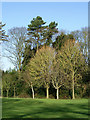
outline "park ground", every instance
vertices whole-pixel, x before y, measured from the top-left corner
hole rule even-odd
[[[39,99],[23,98],[3,98],[2,101],[2,117],[5,118],[86,118],[90,117],[88,115],[88,99],[77,99],[73,100],[67,99]]]

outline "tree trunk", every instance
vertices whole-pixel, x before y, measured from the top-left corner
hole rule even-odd
[[[46,90],[47,96],[47,100],[49,97],[49,87],[47,87]]]
[[[72,99],[75,99],[74,90],[74,81],[73,79],[72,91]]]
[[[75,99],[74,90],[74,78],[72,81],[72,99]]]
[[[74,70],[72,73],[72,99],[75,99],[74,90]]]
[[[59,88],[57,88],[57,99],[59,99]]]
[[[32,96],[34,100],[34,90],[32,85],[31,87],[32,91]]]
[[[14,88],[14,99],[15,97],[15,86]]]
[[[8,97],[8,89],[7,91],[7,99]]]

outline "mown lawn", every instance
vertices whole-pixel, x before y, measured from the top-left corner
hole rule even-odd
[[[64,100],[60,99],[59,100],[53,99],[33,99],[35,100],[31,99],[27,98],[27,99],[22,98],[18,99],[20,98],[13,99],[15,98],[3,98],[2,101],[2,114],[3,118],[88,118],[88,99],[82,99],[68,100],[62,99]]]

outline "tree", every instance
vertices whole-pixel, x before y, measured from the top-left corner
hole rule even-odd
[[[8,98],[8,94],[11,87],[12,77],[9,73],[5,73],[2,78],[2,83],[3,87],[7,92],[7,96]]]
[[[31,59],[29,63],[27,68],[29,71],[30,79],[31,79],[33,80],[36,85],[37,83],[37,86],[45,85],[43,86],[46,87],[47,94],[47,98],[49,98],[49,88],[50,80],[51,70],[52,62],[54,58],[55,54],[55,50],[50,47],[46,47],[48,46],[44,47],[41,47],[43,48],[39,49],[38,53],[37,51],[35,57]]]
[[[47,29],[48,30],[43,33],[45,40],[46,38],[45,45],[51,45],[53,41],[52,39],[53,35],[56,35],[54,34],[58,33],[58,29],[56,28],[58,24],[59,23],[55,23],[55,22],[56,21],[52,22],[48,25]]]
[[[11,75],[12,79],[11,85],[12,85],[14,93],[14,99],[16,96],[16,85],[19,84],[18,76],[18,72],[17,71],[13,69],[11,72],[8,73]]]
[[[8,35],[5,34],[5,30],[1,29],[7,24],[2,24],[2,22],[0,22],[0,46],[3,41],[8,41]],[[2,52],[2,47],[0,47],[0,63],[2,63],[1,58],[2,60],[2,54],[1,50]]]
[[[38,16],[35,18],[34,17],[30,24],[29,26],[28,24],[28,28],[27,31],[28,29],[28,34],[30,38],[29,39],[28,41],[32,44],[37,46],[37,50],[38,52],[38,48],[41,43],[45,41],[44,37],[43,39],[43,34],[42,33],[46,31],[47,26],[43,26],[46,22],[45,23],[42,19],[42,17]]]
[[[22,74],[24,80],[28,85],[31,89],[32,91],[32,96],[34,100],[35,96],[34,93],[35,95],[34,88],[35,84],[36,84],[34,79],[33,81],[33,78],[30,74],[29,69],[28,71],[28,66]]]
[[[5,34],[5,30],[1,29],[7,24],[2,24],[2,22],[0,22],[0,41],[9,41],[7,39],[8,35]]]
[[[2,80],[2,70],[0,68],[0,96],[3,97],[3,93]]]
[[[31,45],[27,44],[26,44],[24,53],[23,54],[22,69],[22,71],[25,71],[26,66],[30,60],[30,59],[34,57],[36,52],[36,48],[31,49]]]
[[[51,79],[52,77],[52,83],[54,87],[57,91],[57,99],[59,99],[59,88],[64,85],[65,80],[65,76],[64,71],[62,68],[62,64],[60,62],[59,57],[61,57],[57,55],[59,54],[57,53],[52,65],[52,74]]]
[[[20,72],[20,71],[22,64],[23,58],[23,54],[25,46],[25,43],[27,31],[25,27],[16,27],[9,30],[9,40],[5,47],[7,47],[5,49],[7,53],[6,57],[12,62],[16,69]]]
[[[75,99],[74,91],[75,87],[75,85],[77,85],[78,78],[79,80],[82,76],[81,75],[81,71],[84,71],[85,67],[85,60],[80,50],[80,47],[78,43],[75,43],[75,40],[72,41],[68,40],[61,49],[59,53],[60,59],[60,63],[64,66],[62,66],[64,70],[66,75],[67,75],[68,80],[72,81],[71,82],[72,92],[72,98]]]
[[[56,39],[52,44],[52,45],[57,51],[61,49],[61,46],[63,46],[65,42],[69,39],[71,40],[74,39],[73,35],[72,34],[68,34],[66,35],[65,33],[61,32],[61,34],[56,37]]]
[[[88,45],[88,28],[86,27],[82,28],[81,29],[81,30],[72,31],[71,34],[73,34],[74,37],[76,41],[78,41],[80,45],[81,50],[85,58],[87,63],[88,63],[88,48],[89,50]]]

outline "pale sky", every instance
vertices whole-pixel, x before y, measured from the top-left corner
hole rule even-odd
[[[6,25],[4,28],[6,31],[7,32],[9,31],[7,30],[13,27],[23,27],[21,26],[27,27],[28,24],[30,24],[30,21],[37,16],[41,16],[45,22],[47,22],[48,25],[51,21],[54,21],[58,23],[58,28],[59,30],[63,29],[67,31],[79,30],[83,27],[88,26],[88,2],[2,2],[2,22],[7,24]],[[8,69],[13,66],[7,59],[3,58],[3,67],[1,67],[5,70]]]

